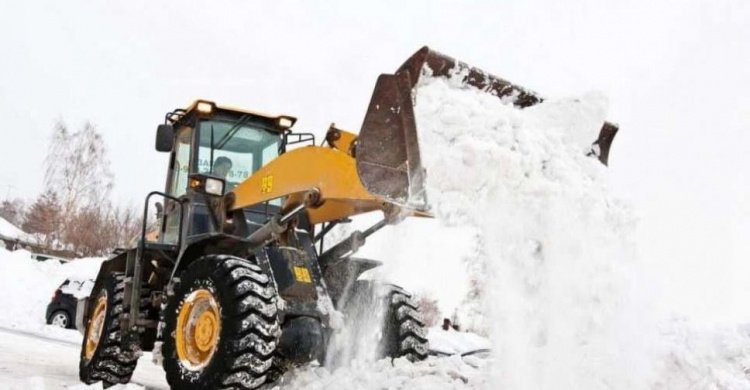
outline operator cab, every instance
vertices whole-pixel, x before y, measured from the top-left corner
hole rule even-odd
[[[200,174],[221,179],[225,182],[222,193],[227,193],[253,173],[283,152],[283,139],[297,119],[286,115],[272,115],[220,106],[208,101],[198,100],[186,109],[179,109],[167,114],[165,123],[157,133],[157,150],[172,152],[166,189],[168,194],[178,197],[186,193],[190,188],[189,175]],[[171,145],[165,138],[172,139]]]
[[[185,233],[189,236],[218,230],[217,226],[212,227],[208,217],[206,194],[215,197],[227,194],[255,172],[285,151],[287,137],[296,118],[285,115],[273,115],[221,106],[209,101],[198,100],[185,109],[174,110],[166,115],[164,124],[157,128],[156,151],[171,152],[165,193],[173,198],[189,198],[185,212],[188,216]],[[179,231],[179,205],[172,201],[167,201],[165,207],[164,241],[175,242]],[[281,206],[281,199],[275,199],[259,207]]]

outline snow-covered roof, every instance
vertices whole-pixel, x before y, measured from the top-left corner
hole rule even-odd
[[[7,239],[16,239],[24,241],[30,238],[28,234],[5,219],[0,216],[0,236],[1,236]]]
[[[17,240],[24,244],[31,245],[38,245],[41,241],[39,237],[35,235],[27,233],[22,230],[5,219],[0,216],[0,240],[13,241]]]

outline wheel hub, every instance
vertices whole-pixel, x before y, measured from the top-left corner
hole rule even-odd
[[[219,306],[212,292],[204,288],[193,291],[186,299],[179,310],[175,335],[178,358],[185,367],[191,370],[197,370],[206,366],[211,359],[218,345],[219,336],[221,325]]]
[[[197,322],[195,334],[195,341],[197,346],[200,351],[205,352],[209,350],[212,347],[216,337],[217,321],[213,312],[209,311],[205,311],[200,316]]]
[[[98,346],[106,318],[107,304],[107,298],[105,294],[97,300],[96,306],[93,314],[88,324],[86,335],[85,356],[86,360],[91,360]]]
[[[51,323],[53,325],[64,328],[67,327],[67,317],[64,313],[59,313],[53,316]]]

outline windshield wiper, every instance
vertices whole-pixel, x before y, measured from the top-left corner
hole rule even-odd
[[[212,122],[211,126],[210,143],[211,144],[210,151],[210,160],[209,173],[213,173],[214,152],[214,127]]]
[[[229,130],[219,141],[217,148],[222,150],[225,145],[234,135],[240,128],[243,125],[251,118],[247,115],[243,115]],[[213,152],[213,146],[212,149]]]

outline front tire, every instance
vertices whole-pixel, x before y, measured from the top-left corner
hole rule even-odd
[[[244,259],[225,255],[207,255],[190,264],[182,273],[164,310],[165,322],[163,350],[163,364],[171,389],[238,389],[254,390],[266,383],[281,332],[277,316],[277,294],[273,282],[259,267]]]

